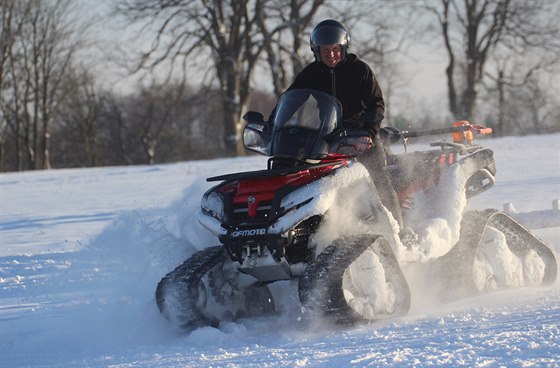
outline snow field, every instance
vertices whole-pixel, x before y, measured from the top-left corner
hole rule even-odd
[[[121,167],[16,173],[2,173],[0,180],[0,367],[7,367],[303,367],[430,366],[533,366],[554,367],[560,365],[560,285],[558,281],[550,287],[513,290],[442,304],[429,297],[430,284],[420,286],[411,281],[413,300],[410,313],[402,318],[351,327],[333,326],[319,320],[300,318],[297,308],[273,317],[222,324],[219,329],[201,328],[186,336],[179,332],[160,316],[154,301],[156,282],[195,250],[214,244],[211,236],[193,220],[203,192],[213,184],[204,181],[207,176],[264,168],[266,157],[249,158],[192,162],[147,167]],[[498,169],[496,187],[470,200],[467,209],[501,208],[504,203],[512,202],[519,213],[549,208],[551,201],[560,197],[560,134],[545,136],[514,137],[480,141],[494,151]],[[533,231],[558,253],[560,249],[560,227]]]

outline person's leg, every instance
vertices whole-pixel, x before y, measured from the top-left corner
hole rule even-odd
[[[360,161],[362,161],[370,173],[383,205],[390,211],[401,229],[403,228],[403,221],[402,212],[396,191],[393,186],[386,164],[386,154],[380,139],[376,138],[370,153],[361,157]]]

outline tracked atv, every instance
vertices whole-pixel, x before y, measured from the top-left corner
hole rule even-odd
[[[404,243],[398,235],[400,229],[390,213],[383,207],[368,171],[357,159],[359,152],[353,148],[364,132],[341,129],[341,105],[333,98],[315,90],[295,90],[287,92],[280,98],[272,127],[265,123],[261,114],[250,111],[245,117],[244,143],[247,148],[270,157],[267,169],[213,177],[206,180],[221,182],[203,195],[198,221],[216,237],[217,245],[202,249],[164,277],[157,286],[156,300],[161,313],[175,324],[188,329],[209,325],[216,326],[220,321],[265,315],[281,310],[271,285],[286,279],[297,285],[299,300],[305,308],[339,323],[369,321],[402,315],[408,311],[411,299],[407,278],[420,274],[434,285],[432,289],[444,298],[456,298],[501,288],[549,284],[556,279],[557,263],[549,248],[507,215],[498,211],[464,212],[466,199],[492,188],[496,171],[492,152],[472,142],[472,133],[487,133],[488,129],[463,122],[448,128],[416,132],[384,130],[386,142],[394,142],[415,136],[454,133],[457,143],[436,142],[432,150],[391,156],[387,166],[406,212],[405,222],[421,235],[411,243]],[[442,214],[433,203],[434,196],[456,211]]]

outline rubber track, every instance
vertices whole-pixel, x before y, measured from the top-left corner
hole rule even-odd
[[[543,279],[543,285],[547,285],[551,284],[556,280],[557,274],[557,261],[553,252],[546,244],[534,236],[532,233],[511,217],[503,212],[498,211],[491,216],[486,225],[494,227],[504,234],[508,242],[508,246],[512,252],[522,258],[526,255],[529,250],[535,251],[545,263],[545,273]]]
[[[202,312],[198,310],[194,304],[198,297],[198,289],[200,281],[204,275],[214,267],[223,262],[228,258],[227,253],[221,245],[204,249],[195,253],[182,264],[166,275],[158,284],[156,291],[156,301],[160,311],[167,319],[171,320],[175,319],[179,321],[180,327],[187,329],[191,329],[208,325],[215,326],[219,321],[213,320],[206,317]],[[167,302],[171,298],[178,299],[175,307],[180,309],[177,311],[168,310]],[[176,313],[170,317],[169,313]]]
[[[382,261],[386,272],[391,274],[399,284],[399,288],[401,304],[397,312],[393,316],[401,315],[408,311],[410,304],[410,294],[407,283],[393,254],[386,240],[379,236],[370,235],[347,237],[338,239],[317,257],[315,261],[308,265],[299,281],[299,294],[300,300],[305,307],[324,313],[327,317],[337,323],[348,324],[366,320],[352,309],[347,303],[344,297],[342,285],[343,275],[346,269],[363,253],[374,243],[379,240],[384,241],[386,245],[382,250],[379,246],[376,252]]]
[[[447,301],[453,300],[474,295],[479,293],[475,286],[473,278],[473,270],[475,259],[486,226],[494,227],[505,235],[508,246],[512,252],[518,256],[522,257],[530,250],[534,250],[543,260],[546,266],[543,284],[550,284],[556,279],[557,271],[557,264],[554,254],[546,245],[520,224],[505,213],[495,209],[489,209],[481,211],[470,211],[465,213],[461,223],[460,240],[447,254],[427,264],[431,274],[430,278],[439,281],[439,294],[442,300]]]

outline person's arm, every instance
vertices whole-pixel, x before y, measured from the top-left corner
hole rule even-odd
[[[378,135],[380,130],[382,120],[384,119],[385,105],[382,91],[373,73],[368,66],[366,70],[365,80],[363,85],[363,89],[362,93],[365,106],[365,110],[363,115],[365,127],[370,130],[376,135]]]

